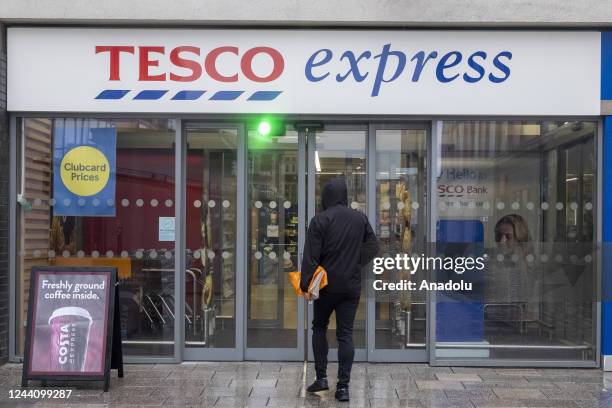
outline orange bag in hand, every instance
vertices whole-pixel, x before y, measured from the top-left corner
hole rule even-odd
[[[324,288],[328,284],[327,273],[323,267],[319,265],[316,270],[309,284],[308,293],[312,299],[319,299],[319,291]],[[304,294],[300,287],[301,273],[302,272],[296,271],[292,272],[289,272],[289,277],[290,281],[294,288],[296,295],[303,296]]]

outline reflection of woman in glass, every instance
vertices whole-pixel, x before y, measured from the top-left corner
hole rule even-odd
[[[530,240],[528,227],[523,217],[517,214],[510,214],[502,217],[495,225],[495,241],[501,244],[503,248],[507,249],[511,251],[518,247],[525,247]]]
[[[489,304],[506,304],[505,309],[518,319],[522,320],[525,318],[524,314],[528,302],[535,301],[532,297],[538,280],[531,274],[533,258],[531,263],[526,257],[533,254],[528,226],[524,218],[517,214],[509,214],[500,218],[496,224],[494,229],[497,254],[492,260],[491,267],[487,273],[485,285],[485,301]],[[504,308],[496,307],[497,313],[501,312]],[[509,319],[509,316],[498,316],[502,319]],[[518,312],[519,316],[513,314]]]

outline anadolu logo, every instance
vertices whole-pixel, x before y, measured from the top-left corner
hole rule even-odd
[[[110,167],[108,159],[104,153],[98,149],[90,146],[79,146],[72,149],[65,154],[61,162],[60,172],[62,181],[66,188],[72,193],[79,196],[91,196],[96,194],[103,190],[109,181],[110,175]]]

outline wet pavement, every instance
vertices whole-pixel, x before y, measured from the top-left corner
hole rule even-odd
[[[11,399],[11,390],[21,389],[21,364],[8,364],[0,367],[0,407],[54,406],[87,407],[121,407],[160,406],[165,408],[178,407],[355,407],[456,407],[467,408],[532,407],[575,408],[612,407],[612,373],[606,375],[599,369],[463,368],[431,367],[426,364],[390,364],[356,363],[353,368],[350,391],[352,400],[347,403],[337,402],[333,396],[336,383],[330,383],[330,391],[309,395],[304,390],[314,377],[313,364],[274,362],[208,362],[198,363],[139,365],[133,364],[125,365],[125,378],[119,378],[113,369],[110,392],[102,392],[102,383],[49,383],[45,389],[71,389],[72,393],[68,399]],[[26,390],[44,389],[34,380]],[[331,363],[328,371],[331,379],[338,366]]]

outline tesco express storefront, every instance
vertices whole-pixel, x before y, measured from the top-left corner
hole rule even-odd
[[[367,214],[381,242],[381,257],[434,251],[455,255],[476,248],[488,257],[485,272],[473,278],[476,288],[471,295],[373,291],[370,270],[364,267],[363,294],[354,330],[358,361],[411,361],[442,365],[601,366],[609,337],[602,319],[601,289],[606,236],[605,207],[610,204],[603,181],[607,153],[601,109],[605,85],[601,78],[604,33],[589,31],[446,31],[37,28],[8,28],[8,104],[11,115],[11,253],[11,358],[17,362],[22,356],[30,271],[34,265],[113,265],[119,269],[123,346],[129,361],[168,362],[195,360],[302,360],[309,350],[308,318],[312,308],[294,295],[286,274],[298,268],[307,222],[318,211],[321,186],[333,176],[347,179],[350,206]],[[393,282],[408,278],[402,270],[386,272],[377,279]],[[99,155],[74,154],[74,148],[94,149]]]

